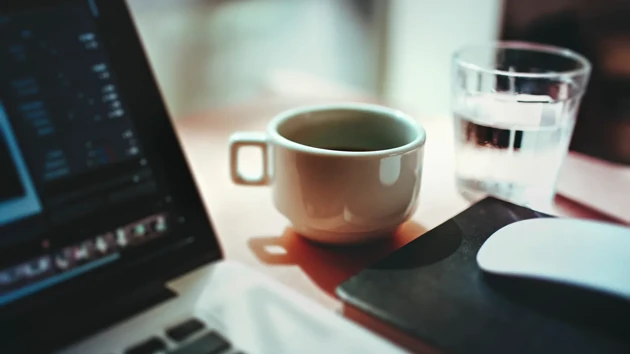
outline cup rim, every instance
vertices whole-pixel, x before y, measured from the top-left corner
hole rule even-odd
[[[544,79],[562,77],[589,76],[591,71],[591,63],[585,56],[567,48],[533,42],[519,41],[511,41],[494,41],[481,44],[471,44],[460,47],[453,54],[452,59],[454,63],[460,67],[487,74],[491,74],[510,77],[535,78],[539,78]],[[511,49],[545,53],[560,56],[574,61],[580,64],[579,68],[571,70],[553,72],[541,73],[515,72],[486,67],[472,63],[462,59],[462,55],[469,50],[484,48],[489,49]]]
[[[350,103],[318,104],[302,106],[283,111],[274,117],[267,127],[267,133],[273,143],[288,149],[319,156],[359,158],[382,157],[400,155],[414,150],[424,145],[426,140],[426,131],[419,123],[408,115],[398,110],[384,106],[375,104],[348,102]],[[344,151],[324,149],[298,143],[287,138],[278,133],[278,129],[281,124],[293,118],[302,114],[336,110],[351,110],[384,115],[399,121],[403,123],[415,131],[416,135],[412,141],[406,144],[389,149],[370,151]]]

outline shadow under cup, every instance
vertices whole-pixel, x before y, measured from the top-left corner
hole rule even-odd
[[[418,130],[408,122],[394,115],[372,111],[352,109],[331,109],[327,110],[314,111],[298,114],[289,118],[277,126],[277,131],[279,135],[292,142],[313,148],[347,152],[369,152],[396,149],[412,143],[419,138]]]

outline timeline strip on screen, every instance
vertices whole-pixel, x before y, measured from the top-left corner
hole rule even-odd
[[[64,281],[114,261],[121,256],[117,253],[73,269],[55,276],[48,278],[36,283],[23,287],[19,289],[3,295],[0,295],[0,305],[3,305],[46,288]]]
[[[82,274],[117,260],[126,249],[136,247],[166,234],[170,228],[169,214],[164,212],[155,214],[117,228],[109,232],[105,232],[76,243],[68,245],[57,251],[46,253],[5,269],[0,270],[0,306]]]

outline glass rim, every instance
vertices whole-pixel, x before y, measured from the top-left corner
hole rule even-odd
[[[590,74],[591,68],[591,63],[586,57],[570,49],[556,46],[532,42],[518,41],[495,41],[482,44],[471,44],[463,46],[456,50],[453,55],[453,60],[458,66],[476,71],[485,73],[511,77],[534,78],[548,78],[586,76]],[[468,51],[475,49],[482,49],[484,48],[497,50],[500,49],[513,49],[534,52],[546,53],[566,58],[574,61],[580,64],[579,68],[571,70],[542,73],[534,73],[507,71],[494,68],[485,67],[462,59],[462,55]]]

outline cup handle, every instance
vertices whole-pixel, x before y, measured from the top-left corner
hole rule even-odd
[[[239,132],[231,135],[229,141],[230,167],[231,180],[236,184],[243,185],[259,186],[264,185],[268,185],[270,180],[269,171],[268,145],[266,136],[262,133],[250,132]],[[239,170],[239,153],[240,147],[251,146],[260,148],[262,152],[262,160],[263,164],[261,177],[257,178],[251,178],[242,175]]]

